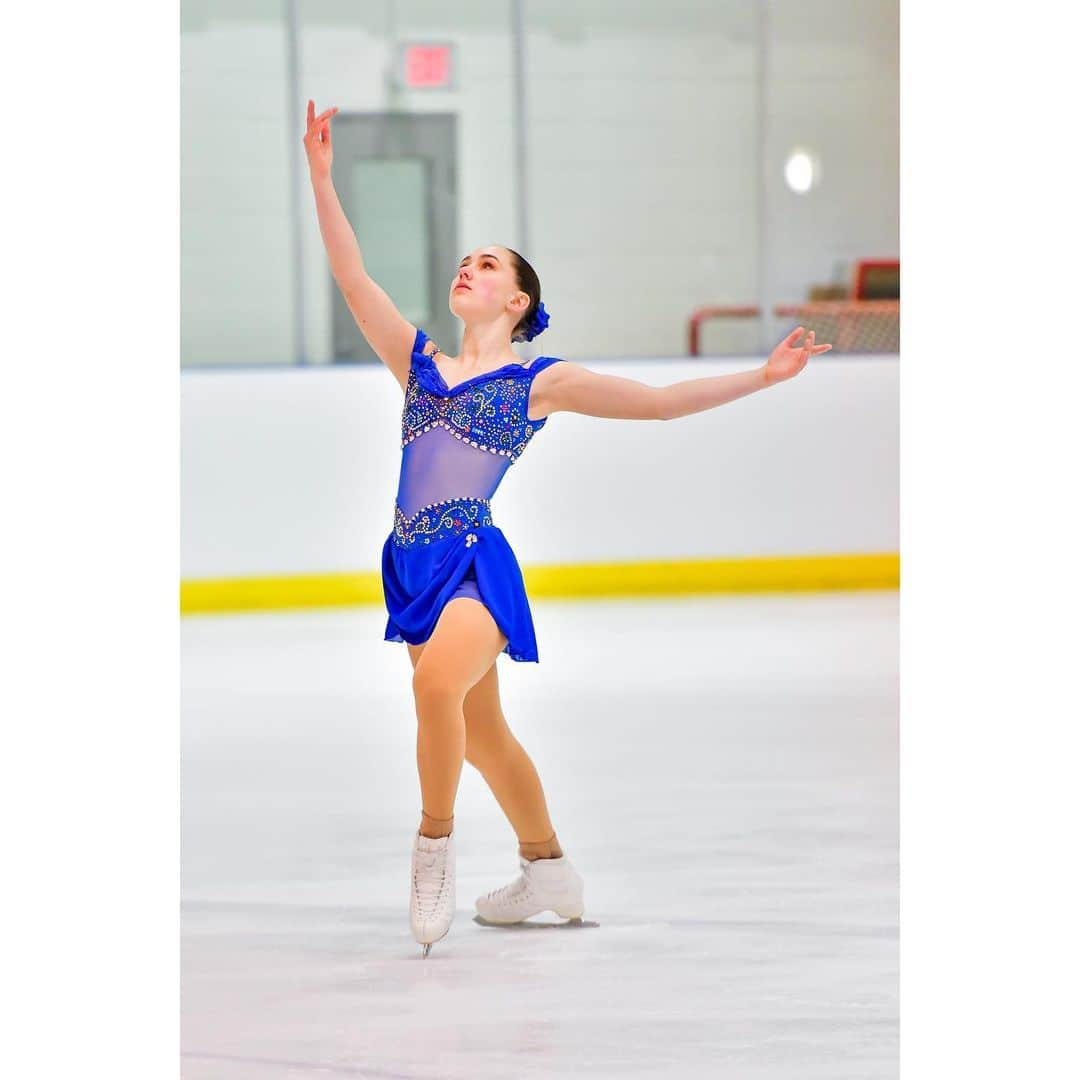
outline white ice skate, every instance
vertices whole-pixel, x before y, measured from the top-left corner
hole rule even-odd
[[[415,939],[424,946],[422,956],[427,957],[433,944],[448,933],[455,912],[456,900],[455,869],[455,846],[453,834],[440,838],[425,837],[417,830],[414,836],[411,877],[410,916],[411,929]]]
[[[543,911],[551,911],[560,917],[569,919],[580,918],[584,912],[583,881],[565,854],[557,859],[543,859],[529,860],[518,854],[522,873],[515,881],[476,899],[476,911],[486,922],[502,924],[517,923]]]

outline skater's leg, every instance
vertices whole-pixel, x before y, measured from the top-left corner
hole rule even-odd
[[[490,668],[466,694],[463,707],[466,731],[465,759],[481,773],[518,837],[520,854],[529,859],[561,857],[562,853],[549,814],[541,782],[534,764],[508,727],[502,709],[499,693],[497,663],[493,662]],[[409,647],[410,658],[415,668],[427,643]]]
[[[458,597],[446,604],[414,670],[412,683],[417,715],[417,762],[420,778],[422,809],[420,832],[424,836],[439,837],[452,833],[454,805],[466,748],[466,732],[463,706],[467,693],[492,665],[507,641],[486,607],[474,598]]]
[[[481,773],[518,836],[520,854],[530,859],[556,857],[562,854],[549,814],[541,782],[534,764],[507,724],[500,702],[497,667],[495,666],[471,689],[465,703],[467,739],[466,757]]]

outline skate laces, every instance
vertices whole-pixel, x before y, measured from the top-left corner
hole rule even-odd
[[[525,899],[530,893],[531,881],[528,874],[528,868],[532,865],[530,861],[527,866],[523,866],[523,872],[513,881],[507,885],[501,887],[488,894],[487,899],[491,902],[497,904],[510,903]]]
[[[440,869],[437,865],[441,852],[427,852],[419,850],[415,853],[416,865],[413,875],[413,886],[420,905],[427,910],[436,906],[442,894],[447,877],[445,863]]]

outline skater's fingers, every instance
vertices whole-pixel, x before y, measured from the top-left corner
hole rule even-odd
[[[339,111],[337,107],[330,108],[316,118],[314,114],[314,103],[309,101],[308,112],[308,127],[304,138],[304,142],[311,141],[318,142],[329,141],[329,139],[323,140],[322,133],[331,117]]]
[[[794,346],[804,330],[804,327],[798,326],[785,340],[785,344],[789,346]]]

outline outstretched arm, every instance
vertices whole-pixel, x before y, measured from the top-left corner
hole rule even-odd
[[[307,130],[303,139],[321,232],[333,276],[359,328],[372,348],[404,388],[408,377],[411,350],[417,329],[400,313],[387,293],[367,273],[356,236],[342,208],[331,178],[332,151],[330,121],[338,108],[330,108],[316,118],[313,102],[309,100],[307,111]]]
[[[830,344],[815,345],[813,330],[802,345],[797,344],[805,328],[799,327],[775,348],[765,364],[751,371],[688,380],[661,387],[654,387],[631,379],[597,373],[575,364],[566,362],[551,366],[550,376],[533,394],[536,407],[547,412],[565,411],[606,418],[629,419],[673,419],[710,409],[793,377],[805,367],[810,357],[832,349]]]

